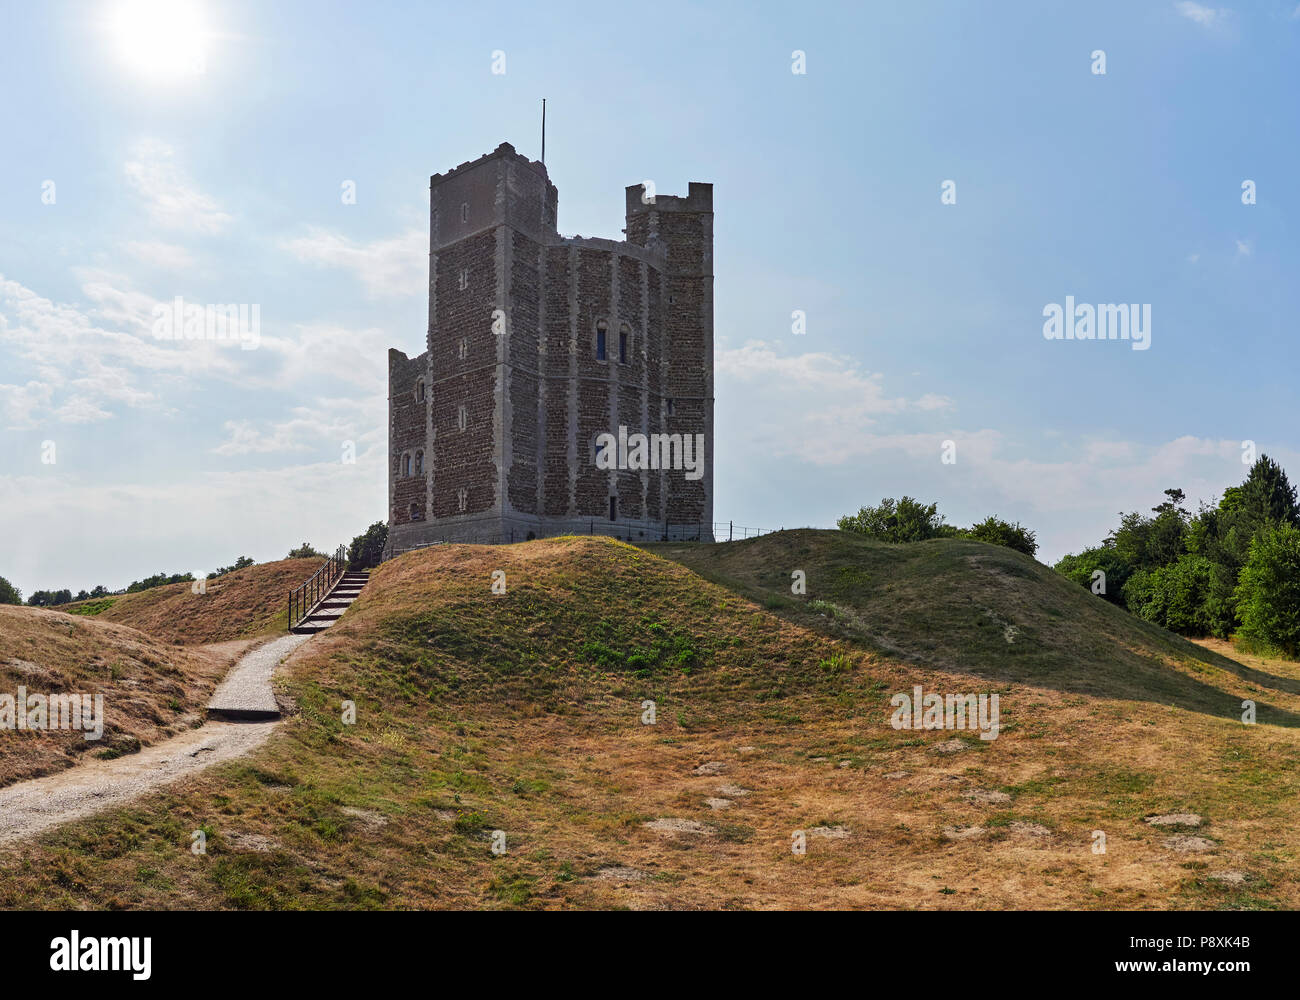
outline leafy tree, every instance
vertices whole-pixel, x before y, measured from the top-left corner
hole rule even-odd
[[[1300,504],[1285,472],[1267,456],[1260,456],[1241,485],[1228,488],[1216,505],[1201,504],[1195,518],[1184,507],[1185,495],[1178,489],[1164,490],[1166,499],[1146,516],[1136,512],[1121,515],[1120,526],[1099,547],[1060,560],[1057,570],[1087,587],[1093,570],[1102,569],[1107,575],[1107,597],[1149,621],[1189,634],[1229,637],[1240,627],[1245,635],[1244,607],[1253,608],[1253,636],[1278,633],[1278,626],[1266,624],[1276,615],[1300,617],[1300,602],[1277,604],[1291,598],[1275,595],[1270,606],[1255,583],[1249,599],[1243,599],[1241,587],[1248,563],[1265,557],[1253,555],[1263,538],[1284,527],[1300,528]],[[1278,572],[1275,540],[1260,550],[1273,553],[1273,571]],[[1251,577],[1257,580],[1264,571],[1257,566]],[[1280,648],[1279,641],[1259,639]]]
[[[208,574],[207,579],[213,579],[238,570],[254,565],[254,561],[251,557],[243,556],[239,556],[231,566],[224,567],[220,567],[216,570]]]
[[[926,506],[907,495],[896,502],[893,498],[884,498],[877,507],[863,506],[857,514],[841,517],[837,523],[840,530],[860,533],[876,540],[897,543],[920,541],[938,536],[942,533],[944,518],[937,513],[937,502]]]
[[[1215,566],[1203,556],[1184,555],[1172,564],[1135,572],[1124,586],[1123,597],[1130,611],[1149,622],[1180,633],[1202,636],[1210,634],[1215,630],[1206,608]]]
[[[103,585],[96,585],[90,592],[89,597],[93,599],[99,598],[110,595],[110,591]]]
[[[1053,567],[1068,578],[1090,590],[1093,586],[1095,572],[1099,570],[1105,575],[1097,580],[1100,585],[1104,580],[1104,587],[1099,596],[1121,607],[1127,607],[1123,595],[1123,588],[1134,572],[1134,567],[1125,561],[1113,544],[1105,544],[1086,549],[1076,555],[1066,555]]]
[[[0,604],[4,604],[17,605],[22,604],[22,599],[21,592],[16,588],[4,577],[0,577]]]
[[[39,590],[32,593],[27,602],[29,606],[50,607],[70,603],[72,599],[72,594],[69,588],[55,591]]]
[[[1182,506],[1185,497],[1181,489],[1168,489],[1163,492],[1168,499],[1151,510],[1155,517],[1149,517],[1136,512],[1121,514],[1120,527],[1106,540],[1106,544],[1112,545],[1125,563],[1135,569],[1151,569],[1171,564],[1187,551],[1186,540],[1190,515]]]
[[[289,551],[287,558],[299,558],[322,557],[324,554],[316,550],[308,542],[304,542],[298,547]]]
[[[1280,523],[1300,527],[1300,506],[1297,502],[1296,490],[1280,466],[1266,455],[1261,455],[1252,468],[1240,490],[1240,508],[1256,528],[1266,523]]]
[[[1282,523],[1262,531],[1253,541],[1236,590],[1237,608],[1241,621],[1241,634],[1294,657],[1300,653],[1300,528]]]
[[[348,555],[349,568],[355,570],[367,569],[378,565],[382,561],[383,551],[387,541],[388,529],[386,522],[378,521],[368,527],[364,533],[355,537],[350,544]]]
[[[132,583],[125,589],[129,593],[138,592],[160,586],[182,582],[189,582],[195,579],[192,573],[175,574],[169,575],[164,572],[161,572]]]
[[[985,520],[960,533],[965,537],[992,544],[1005,546],[1033,557],[1036,553],[1038,547],[1034,532],[1021,526],[1017,521],[1014,525],[991,514]]]

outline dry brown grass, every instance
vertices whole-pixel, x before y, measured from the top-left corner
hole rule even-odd
[[[290,590],[306,581],[323,564],[321,559],[302,557],[255,565],[205,582],[206,594],[193,594],[190,583],[171,584],[113,598],[110,606],[92,616],[98,620],[128,625],[170,643],[193,645],[266,635],[287,630],[287,595]],[[60,608],[76,614],[79,610],[93,611],[103,601],[86,601]]]
[[[20,685],[30,694],[81,693],[103,695],[106,723],[102,740],[88,742],[80,732],[0,730],[0,786],[73,766],[86,754],[119,756],[201,723],[206,703],[216,684],[250,642],[237,641],[197,648],[176,648],[131,627],[39,608],[0,606],[0,691],[15,696]]]

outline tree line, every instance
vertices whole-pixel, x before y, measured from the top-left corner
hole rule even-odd
[[[1229,487],[1217,503],[1201,503],[1194,515],[1186,508],[1184,491],[1174,488],[1164,490],[1164,499],[1148,513],[1121,513],[1119,526],[1098,545],[1060,559],[1055,568],[1069,578],[1145,620],[1188,636],[1241,637],[1256,648],[1291,656],[1300,655],[1300,510],[1295,489],[1282,468],[1266,455],[1259,456],[1240,486]]]

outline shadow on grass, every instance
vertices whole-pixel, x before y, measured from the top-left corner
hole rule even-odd
[[[1252,668],[1137,618],[1019,552],[968,540],[944,539],[894,546],[838,531],[799,528],[728,544],[646,544],[647,551],[683,564],[707,580],[743,595],[788,622],[848,641],[889,658],[996,681],[1042,686],[1066,693],[1156,703],[1231,720],[1242,718],[1241,698],[1193,674],[1221,670],[1253,685],[1300,695],[1300,682]],[[1300,726],[1300,713],[1256,700],[1257,722],[1293,728]],[[806,596],[791,596],[791,578],[796,569],[806,574]]]

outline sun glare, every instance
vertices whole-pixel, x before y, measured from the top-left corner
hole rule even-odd
[[[112,14],[111,30],[119,56],[135,72],[153,79],[174,79],[204,73],[206,56],[206,29],[199,5],[189,0],[123,0]]]

